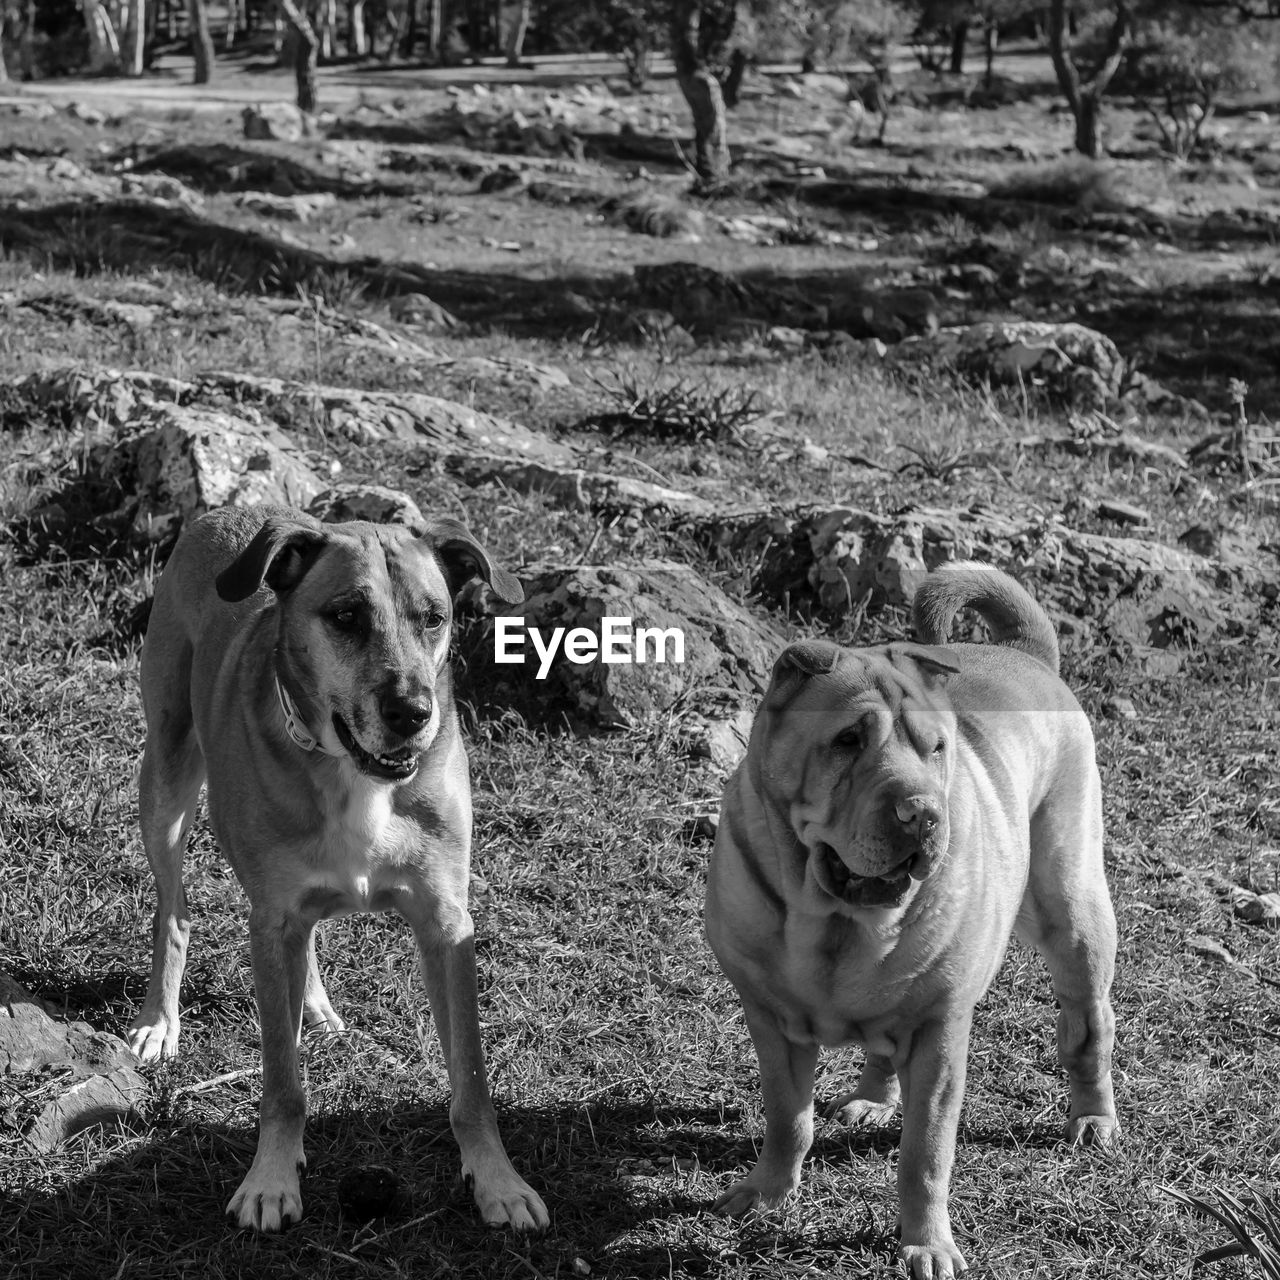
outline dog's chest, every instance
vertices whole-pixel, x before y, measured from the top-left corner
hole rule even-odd
[[[414,888],[414,853],[422,835],[414,821],[395,810],[393,789],[356,775],[344,777],[325,793],[322,803],[325,818],[312,848],[305,896],[326,916],[391,909],[400,895]]]

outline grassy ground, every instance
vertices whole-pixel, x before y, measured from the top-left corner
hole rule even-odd
[[[231,1231],[220,1214],[253,1153],[258,1092],[257,1026],[245,942],[246,901],[201,824],[187,862],[194,935],[184,991],[184,1054],[150,1073],[146,1114],[126,1133],[84,1136],[50,1159],[26,1156],[13,1135],[43,1083],[1,1081],[0,1250],[10,1274],[27,1278],[212,1276],[869,1276],[893,1272],[898,1127],[868,1136],[821,1129],[800,1192],[786,1208],[740,1224],[712,1217],[708,1203],[752,1158],[762,1133],[756,1064],[734,997],[702,939],[700,913],[707,844],[687,835],[689,817],[716,807],[721,778],[680,756],[666,728],[594,740],[541,731],[504,714],[467,718],[476,802],[473,902],[490,1073],[509,1150],[553,1212],[546,1237],[518,1242],[482,1229],[459,1181],[441,1063],[406,929],[388,917],[331,922],[321,931],[321,969],[353,1035],[305,1042],[310,1108],[305,1221],[278,1239]],[[1276,516],[1232,474],[1192,474],[1021,447],[1021,438],[1064,418],[1053,405],[947,381],[903,382],[866,353],[781,355],[748,341],[712,341],[677,357],[656,348],[584,344],[580,334],[517,313],[529,290],[613,286],[635,263],[685,258],[745,274],[903,283],[981,234],[1025,258],[1054,245],[1124,263],[1147,280],[1121,347],[1155,354],[1181,390],[1225,411],[1233,359],[1257,362],[1249,409],[1261,424],[1276,405],[1264,367],[1277,304],[1260,243],[1179,234],[1122,247],[1060,226],[1039,203],[993,233],[957,214],[823,207],[807,215],[876,249],[750,248],[709,234],[698,246],[653,239],[566,208],[477,193],[475,179],[433,176],[433,190],[344,200],[319,222],[291,230],[303,248],[371,270],[406,261],[432,276],[474,328],[429,342],[443,353],[518,355],[568,369],[574,387],[546,394],[368,354],[321,326],[271,308],[272,280],[248,285],[155,237],[120,250],[91,201],[60,222],[54,183],[0,209],[7,258],[0,264],[0,374],[66,361],[176,373],[223,368],[454,395],[594,448],[602,466],[668,482],[725,502],[844,501],[886,510],[912,503],[1033,508],[1103,532],[1096,500],[1124,496],[1151,511],[1151,536],[1170,543],[1198,521],[1274,544]],[[1052,994],[1040,961],[1015,946],[977,1020],[951,1205],[957,1240],[979,1277],[1190,1276],[1196,1254],[1221,1238],[1162,1190],[1275,1189],[1280,1164],[1278,934],[1238,921],[1216,883],[1280,889],[1275,606],[1248,629],[1181,656],[1176,675],[1154,678],[1121,649],[1071,653],[1065,673],[1095,722],[1106,795],[1108,868],[1119,921],[1117,1095],[1126,1141],[1113,1156],[1064,1149],[1065,1085],[1054,1059]],[[158,566],[143,555],[70,548],[32,558],[11,542],[0,550],[0,965],[67,1015],[121,1031],[144,993],[152,892],[136,829],[134,781],[142,734],[131,609],[148,595]],[[698,557],[677,529],[632,521],[608,525],[496,487],[460,490],[406,456],[342,446],[301,435],[316,459],[406,489],[423,507],[463,514],[512,567],[550,558]],[[620,375],[642,384],[696,383],[754,393],[767,416],[747,447],[610,437],[577,427]],[[926,113],[887,150],[851,157],[936,187],[962,172],[1025,182],[1025,160],[998,151],[1001,121],[983,117],[968,157],[946,150],[951,136]],[[133,144],[190,141],[191,124],[129,121],[98,130],[63,120],[15,123],[13,146],[103,167]],[[367,1162],[392,1166],[405,1188],[393,1216],[365,1228],[343,1220],[335,1195],[342,1173]],[[37,485],[53,435],[7,419],[0,437],[0,499],[10,517]],[[46,295],[175,300],[161,321],[137,332],[27,302]],[[389,302],[350,275],[307,276],[275,291],[390,323]],[[955,318],[1048,312],[1051,298],[946,298]],[[277,231],[214,193],[207,215],[220,226],[275,236]],[[858,1069],[854,1051],[822,1058],[819,1099],[836,1095]],[[1184,448],[1206,430],[1194,419],[1141,422],[1142,433]],[[1191,183],[1148,152],[1122,163],[1174,188]],[[1030,140],[1050,154],[1064,125],[1047,115]],[[1136,720],[1109,719],[1102,707],[1115,696],[1133,699]],[[425,196],[460,217],[421,221]],[[1248,1276],[1249,1263],[1227,1260],[1212,1275]],[[733,591],[734,565],[702,566]],[[602,167],[601,187],[625,186],[625,171]],[[778,128],[772,101],[750,127]],[[519,254],[484,245],[518,238]],[[284,151],[313,163],[312,144]],[[1195,334],[1177,327],[1198,307]]]

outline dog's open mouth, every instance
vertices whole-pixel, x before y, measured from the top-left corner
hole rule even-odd
[[[412,777],[418,769],[419,753],[411,747],[403,747],[394,752],[376,755],[366,751],[359,745],[346,723],[335,712],[332,721],[340,742],[362,772],[371,777],[391,781],[404,781]]]
[[[851,871],[831,846],[822,843],[819,848],[819,885],[832,895],[855,907],[895,907],[901,903],[910,888],[912,877],[906,865],[901,866],[890,876],[860,876]]]

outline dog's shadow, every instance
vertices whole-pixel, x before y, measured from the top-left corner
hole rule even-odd
[[[224,1207],[253,1160],[257,1088],[247,1090],[243,1124],[229,1125],[183,1107],[151,1116],[146,1140],[85,1135],[75,1139],[48,1163],[32,1160],[25,1173],[0,1181],[0,1221],[22,1222],[20,1273],[31,1280],[65,1280],[69,1276],[168,1277],[193,1267],[191,1274],[254,1276],[393,1273],[472,1276],[573,1273],[574,1259],[597,1257],[593,1273],[645,1277],[679,1273],[683,1249],[691,1265],[705,1254],[700,1244],[658,1245],[654,1228],[663,1218],[688,1218],[710,1210],[711,1179],[689,1179],[690,1167],[717,1174],[740,1163],[739,1119],[716,1107],[654,1101],[499,1107],[499,1126],[513,1162],[545,1199],[553,1222],[545,1236],[522,1240],[483,1225],[461,1172],[446,1105],[316,1110],[307,1123],[303,1221],[276,1236],[260,1236],[225,1221]],[[366,1224],[352,1219],[340,1204],[340,1183],[352,1170],[374,1165],[391,1169],[400,1183],[388,1213]]]

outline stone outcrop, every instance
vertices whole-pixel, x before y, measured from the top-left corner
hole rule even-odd
[[[453,401],[419,393],[363,391],[235,373],[213,373],[199,379],[198,392],[218,390],[242,403],[250,403],[275,420],[312,422],[364,446],[386,441],[429,444],[444,451],[462,449],[558,464],[572,464],[575,455],[570,448],[507,419],[498,418]]]
[[[713,505],[695,494],[632,478],[576,468],[479,455],[454,455],[444,459],[445,470],[473,486],[497,479],[515,492],[547,494],[562,506],[604,514],[679,515],[683,516],[710,515]]]
[[[949,561],[975,559],[1005,570],[1026,583],[1055,620],[1064,639],[1091,639],[1095,632],[1139,646],[1163,648],[1206,638],[1225,623],[1233,601],[1218,585],[1223,566],[1193,551],[1149,540],[1078,532],[1046,518],[1002,516],[985,510],[915,510],[890,516],[847,507],[826,507],[788,514],[764,513],[717,519],[694,529],[705,545],[752,558],[758,567],[748,589],[779,601],[786,599],[834,618],[908,603],[924,573]]]
[[[1128,366],[1112,339],[1079,323],[1012,320],[943,327],[927,334],[904,338],[890,349],[889,360],[900,365],[930,364],[955,370],[962,375],[1001,385],[1037,386],[1079,410],[1100,412],[1122,401],[1136,410],[1182,413],[1197,417],[1207,416],[1203,405],[1176,395]]]
[[[67,1023],[54,1019],[47,1007],[6,974],[0,973],[0,1076],[23,1077],[22,1095],[30,1105],[21,1119],[24,1144],[34,1153],[47,1154],[72,1136],[91,1127],[117,1123],[130,1116],[145,1097],[145,1083],[136,1069],[136,1062],[124,1042],[81,1021]]]

